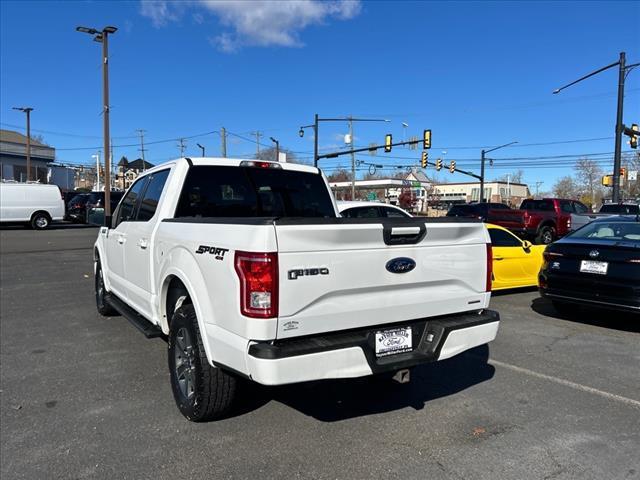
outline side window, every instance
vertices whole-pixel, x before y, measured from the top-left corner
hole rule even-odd
[[[149,221],[155,214],[160,197],[169,174],[170,170],[163,170],[150,175],[147,188],[141,201],[136,219],[139,221]]]
[[[115,227],[117,227],[120,223],[133,220],[136,208],[140,195],[142,192],[147,181],[148,176],[145,176],[134,183],[123,199],[118,208]]]
[[[579,202],[574,202],[574,208],[575,212],[579,214],[583,214],[589,212],[589,209],[583,204]]]
[[[493,246],[498,247],[521,247],[522,245],[519,239],[507,232],[499,229],[492,228],[488,230],[491,240]]]
[[[572,208],[572,203],[567,201],[562,201],[564,202],[560,202],[560,208],[563,213],[573,213],[574,211],[573,206]]]
[[[389,218],[407,218],[408,216],[404,214],[404,213],[392,208],[386,208],[384,207],[380,209],[387,214],[385,215]]]
[[[343,216],[346,216],[352,218],[379,218],[380,214],[377,207],[359,207],[357,208],[353,208],[343,212]]]

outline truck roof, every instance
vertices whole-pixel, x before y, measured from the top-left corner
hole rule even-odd
[[[319,173],[319,169],[310,165],[296,164],[298,163],[278,162],[268,161],[253,159],[240,159],[216,157],[184,157],[165,162],[145,171],[145,174],[163,169],[170,165],[181,161],[188,162],[190,161],[192,165],[203,166],[203,165],[220,166],[241,166],[241,162],[256,162],[268,164],[278,164],[282,169],[286,170],[299,171],[311,173]]]

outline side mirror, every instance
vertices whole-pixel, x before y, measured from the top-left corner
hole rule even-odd
[[[529,241],[525,240],[522,244],[522,248],[526,251],[529,251],[532,245],[533,244]]]

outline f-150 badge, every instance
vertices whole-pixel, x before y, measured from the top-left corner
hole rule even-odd
[[[229,251],[229,249],[210,246],[200,245],[195,252],[197,254],[203,254],[208,253],[215,256],[215,260],[223,260],[225,253]]]
[[[329,273],[329,269],[325,267],[319,267],[315,268],[295,269],[287,271],[287,278],[290,280],[295,280],[301,277],[305,276],[328,275]]]

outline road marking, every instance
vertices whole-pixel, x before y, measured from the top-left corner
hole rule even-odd
[[[496,360],[490,359],[487,363],[494,365],[539,378],[547,380],[582,391],[598,395],[605,398],[626,404],[640,409],[640,401],[611,393],[564,379],[544,374],[521,367]]]

